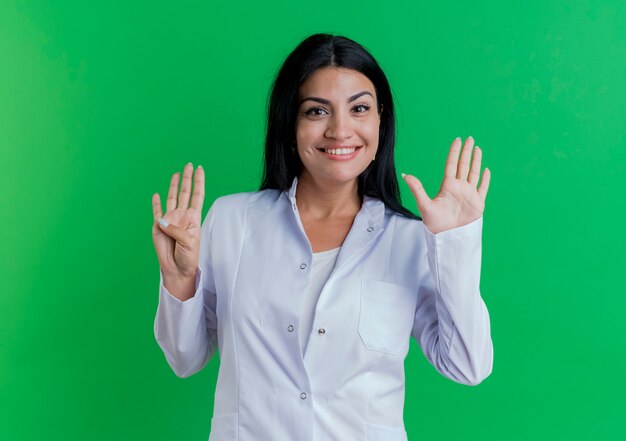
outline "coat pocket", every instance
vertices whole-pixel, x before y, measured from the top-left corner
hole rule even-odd
[[[219,416],[214,416],[211,421],[211,427],[209,441],[236,441],[238,437],[238,432],[237,428],[238,422],[238,412]]]
[[[365,346],[369,350],[382,352],[394,355],[407,354],[414,317],[417,294],[408,288],[391,283],[374,280],[362,280],[360,312],[359,317],[358,332]]]

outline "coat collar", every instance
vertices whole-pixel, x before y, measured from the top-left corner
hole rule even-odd
[[[343,244],[337,259],[336,267],[339,267],[366,248],[384,229],[385,211],[385,204],[379,199],[364,195],[362,205],[360,210],[356,216],[351,229]],[[304,235],[306,236],[299,217],[297,213],[296,198],[296,190],[299,178],[295,177],[289,190],[284,191],[283,193],[289,201]]]
[[[379,199],[364,195],[361,209],[357,215],[357,216],[361,215],[367,218],[369,225],[374,228],[382,227],[384,219],[385,209],[384,203]],[[285,193],[294,208],[296,203],[296,192],[298,181],[297,175],[293,180],[290,188]]]

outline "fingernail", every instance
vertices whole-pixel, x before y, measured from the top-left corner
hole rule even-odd
[[[203,168],[202,165],[198,165],[198,168]]]
[[[168,221],[163,218],[159,218],[158,220],[159,224],[160,224],[164,227],[168,227],[169,223]]]
[[[403,178],[407,175],[405,173],[401,173],[401,174]]]
[[[457,137],[456,136],[455,141],[457,141],[461,140],[461,137]]]

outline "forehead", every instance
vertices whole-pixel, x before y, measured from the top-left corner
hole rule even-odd
[[[373,83],[363,74],[355,70],[339,67],[325,67],[317,70],[299,87],[299,97],[314,96],[330,98],[334,96],[338,98],[347,97],[361,91],[368,91],[375,97],[375,89]]]

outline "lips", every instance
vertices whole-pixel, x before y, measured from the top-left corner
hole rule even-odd
[[[318,150],[333,154],[347,154],[352,153],[356,149],[357,149],[363,146],[351,145],[330,145],[326,146],[317,148]]]
[[[321,147],[317,148],[324,156],[331,159],[340,160],[348,160],[353,158],[356,156],[363,146],[329,146],[325,147]]]
[[[330,154],[337,155],[341,155],[353,153],[356,149],[356,147],[351,147],[349,148],[321,148],[320,150]]]

